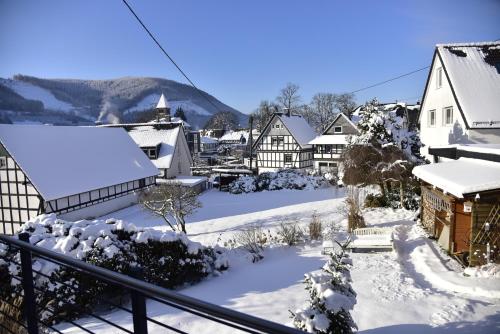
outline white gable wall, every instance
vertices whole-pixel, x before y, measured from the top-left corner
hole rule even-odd
[[[169,169],[167,170],[166,175],[167,178],[172,178],[179,175],[191,175],[191,168],[192,160],[191,156],[183,130],[181,129],[178,134],[178,138],[177,138],[173,156],[172,157],[172,161]]]
[[[436,52],[434,63],[421,109],[420,120],[420,133],[421,141],[425,146],[421,149],[421,153],[432,162],[432,156],[427,153],[430,146],[437,146],[460,143],[495,144],[500,142],[500,129],[466,129],[466,125],[453,95],[452,89],[449,82],[439,57]],[[444,125],[444,108],[449,106],[453,107],[453,125]],[[429,113],[432,109],[436,111],[436,126],[429,126]],[[443,76],[441,88],[437,88],[437,73],[436,69],[440,67],[443,68],[442,73]],[[460,103],[460,96],[457,97]]]
[[[421,109],[420,117],[419,121],[420,125],[420,137],[422,142],[425,146],[421,148],[421,152],[428,160],[432,161],[433,157],[427,153],[429,147],[446,145],[460,143],[500,143],[500,129],[479,129],[467,130],[465,122],[461,114],[453,95],[452,89],[438,55],[436,54],[426,92]],[[444,125],[444,108],[453,106],[453,125]],[[442,68],[442,86],[437,89],[437,68]],[[435,110],[436,114],[436,122],[435,126],[431,126],[429,120],[430,110]]]

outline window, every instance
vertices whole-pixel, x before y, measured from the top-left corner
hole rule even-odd
[[[151,159],[156,159],[156,149],[149,149],[148,152],[148,157]]]
[[[442,68],[440,67],[436,69],[436,88],[441,88],[442,86]]]
[[[324,152],[328,154],[331,153],[332,153],[332,145],[325,145],[324,150]]]
[[[443,109],[443,119],[444,125],[452,125],[453,123],[453,108],[451,107],[447,107]]]
[[[7,167],[7,157],[3,156],[1,157],[0,158],[0,169],[6,169]]]
[[[436,111],[434,110],[430,110],[429,113],[428,121],[428,125],[432,127],[436,125]]]
[[[277,146],[277,137],[271,137],[271,145],[273,146]]]
[[[284,162],[287,163],[292,163],[292,154],[284,154]]]
[[[334,129],[334,133],[342,133],[342,126],[335,126]]]

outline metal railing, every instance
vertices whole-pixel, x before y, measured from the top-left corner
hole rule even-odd
[[[40,317],[40,311],[47,312],[55,311],[46,305],[37,305],[37,298],[36,291],[40,289],[34,283],[34,277],[40,275],[51,279],[55,278],[33,268],[33,259],[38,258],[72,270],[82,275],[87,275],[93,279],[111,286],[119,287],[130,294],[130,309],[117,302],[106,299],[103,295],[101,301],[118,310],[124,311],[131,316],[132,329],[125,328],[123,323],[118,323],[102,314],[97,314],[92,311],[81,311],[86,315],[107,325],[115,331],[137,334],[148,334],[148,325],[152,324],[170,332],[183,333],[187,332],[148,316],[147,303],[148,299],[179,310],[231,328],[240,331],[248,333],[296,333],[304,333],[299,330],[219,306],[206,302],[145,282],[141,280],[99,267],[90,264],[43,248],[29,244],[29,234],[21,233],[18,239],[0,234],[0,242],[19,252],[20,263],[10,260],[20,267],[20,276],[12,276],[21,282],[23,299],[22,306],[20,310],[21,320],[15,319],[10,315],[0,310],[0,319],[7,319],[15,322],[28,334],[40,334],[40,328],[58,333],[62,333],[57,325],[46,323]],[[86,333],[94,333],[90,328],[86,328],[85,323],[72,319],[65,319],[64,322]],[[79,293],[83,292],[66,280],[57,282]],[[0,333],[15,333],[0,321]],[[9,303],[0,299],[0,303]]]

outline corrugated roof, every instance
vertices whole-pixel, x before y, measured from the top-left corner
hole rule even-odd
[[[52,200],[121,183],[156,175],[158,171],[155,167],[122,128],[109,128],[35,125],[0,125],[0,141],[25,173],[45,200]]]
[[[484,43],[452,44],[440,44],[436,46],[440,56],[467,122],[471,128],[500,128],[500,42],[488,42]]]
[[[157,159],[152,160],[153,164],[158,168],[170,168],[172,160],[181,127],[177,127],[172,129],[156,129],[152,126],[139,126],[129,131],[129,134],[139,147],[150,147],[160,145],[159,155]]]

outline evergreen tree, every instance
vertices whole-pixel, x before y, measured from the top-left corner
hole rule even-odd
[[[343,244],[339,253],[333,252],[321,272],[306,274],[305,284],[310,296],[310,305],[304,309],[298,311],[292,314],[293,321],[296,328],[312,333],[339,334],[352,333],[357,327],[350,313],[356,303],[356,294],[350,285],[351,279],[349,270],[352,264],[351,260],[345,252],[347,244]]]
[[[187,119],[185,115],[184,111],[181,107],[177,107],[176,111],[175,112],[174,117],[177,117],[186,122],[187,120]]]

